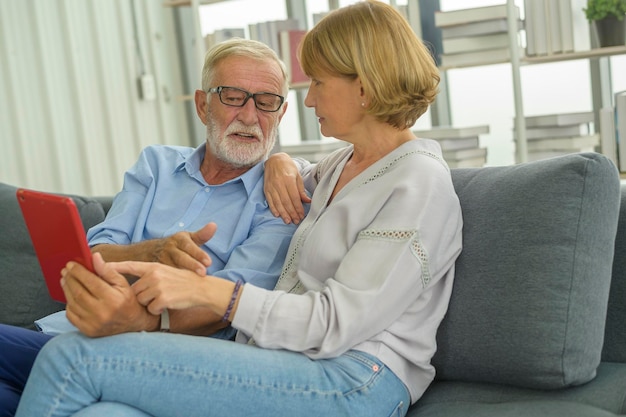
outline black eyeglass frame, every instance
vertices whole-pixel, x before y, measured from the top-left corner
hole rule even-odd
[[[205,92],[210,93],[214,93],[218,94],[221,103],[227,106],[234,107],[244,107],[250,98],[252,98],[254,102],[255,106],[258,110],[270,113],[276,112],[280,110],[285,101],[285,97],[274,93],[265,92],[251,93],[245,90],[236,87],[228,86],[218,86],[210,88]],[[226,88],[236,90],[245,94],[245,97],[243,101],[240,105],[236,105],[231,103],[226,103],[222,98],[222,91]],[[268,95],[277,97],[280,99],[280,103],[275,110],[269,110],[260,108],[256,100],[257,96],[261,95]]]

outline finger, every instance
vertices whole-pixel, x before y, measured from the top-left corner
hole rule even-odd
[[[130,261],[126,261],[122,262],[110,262],[106,265],[112,269],[121,274],[128,274],[140,277],[144,275],[154,267],[155,263],[150,262]],[[168,266],[164,264],[159,264],[167,268]]]
[[[215,222],[210,222],[202,228],[196,232],[192,233],[192,239],[199,246],[204,244],[208,241],[213,237],[217,230],[217,226]]]
[[[296,179],[297,196],[293,194],[290,194],[292,204],[296,213],[297,223],[303,219],[305,215],[305,211],[303,203],[310,203],[311,199],[307,193],[302,179],[299,175]]]
[[[122,275],[113,269],[109,267],[107,263],[103,259],[100,253],[93,254],[93,260],[94,268],[98,276],[106,282],[113,286],[124,287],[128,287],[129,285],[127,279]]]
[[[272,192],[268,192],[266,199],[270,208],[270,210],[275,217],[280,217],[286,224],[290,224],[292,220],[289,214],[289,210],[283,205],[280,195],[275,198]]]
[[[271,194],[266,191],[266,200],[268,204],[270,211],[275,217],[279,217],[279,213],[275,206],[275,202]]]
[[[292,182],[285,184],[286,189],[284,191],[281,197],[283,204],[285,207],[294,223],[298,224],[304,216],[304,208],[302,202],[302,193],[306,194],[301,178],[297,175]]]
[[[78,294],[87,293],[89,297],[96,297],[98,289],[98,284],[93,281],[101,281],[97,276],[89,271],[80,264],[73,262],[69,262],[63,270],[63,284],[68,292],[69,290],[73,295],[75,299]]]
[[[312,201],[310,197],[305,188],[304,183],[301,177],[297,177],[297,186],[300,196],[300,201],[304,203],[309,203]]]

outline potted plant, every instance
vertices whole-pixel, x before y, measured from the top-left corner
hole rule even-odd
[[[622,45],[626,44],[626,0],[587,0],[587,8],[583,8],[587,19],[592,23],[593,29],[597,36],[598,42],[600,47]]]

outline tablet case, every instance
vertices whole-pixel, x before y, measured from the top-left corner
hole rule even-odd
[[[61,271],[69,261],[75,261],[93,271],[92,260],[85,233],[76,205],[70,197],[20,188],[16,193],[18,201],[51,297],[58,301],[67,302],[60,283]]]

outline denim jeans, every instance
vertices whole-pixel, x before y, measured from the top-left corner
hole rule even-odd
[[[42,346],[53,337],[36,331],[8,325],[0,324],[0,417],[13,417],[24,387],[36,357]]]
[[[263,416],[382,416],[404,416],[410,404],[409,394],[403,383],[380,361],[368,354],[352,350],[335,359],[313,360],[302,354],[281,350],[269,350],[217,339],[161,333],[131,333],[92,340],[75,332],[55,337],[44,346],[35,363],[17,412],[17,417],[47,416],[182,416],[256,417]]]

